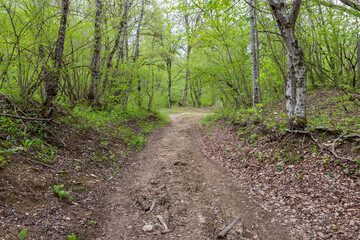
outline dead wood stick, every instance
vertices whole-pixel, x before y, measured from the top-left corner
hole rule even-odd
[[[31,121],[50,121],[54,119],[52,118],[41,118],[25,117],[21,116],[13,115],[8,114],[0,113],[0,117],[1,116],[12,118],[24,120]]]
[[[163,225],[164,229],[161,233],[163,233],[163,234],[172,232],[173,231],[169,229],[166,223],[164,218],[160,215],[158,215],[156,216],[160,223]]]
[[[359,137],[360,139],[360,135],[341,135],[341,136],[334,140],[334,142],[332,144],[331,153],[337,158],[343,160],[349,161],[356,162],[356,160],[350,158],[344,157],[339,156],[336,152],[335,149],[335,145],[337,141],[341,140],[341,138],[348,138]]]
[[[305,131],[293,130],[285,129],[287,132],[294,133],[308,134],[312,139],[321,149],[325,149],[327,150],[337,158],[343,160],[348,161],[357,162],[357,160],[345,157],[340,156],[336,153],[335,148],[335,146],[336,142],[337,142],[343,138],[360,138],[360,135],[356,134],[346,135],[341,135],[340,137],[336,138],[332,144],[332,145],[331,149],[325,147],[321,144],[318,141],[309,131]]]
[[[336,133],[340,133],[343,131],[339,129],[334,129],[321,126],[319,127],[315,127],[315,130],[325,131],[326,132]]]
[[[145,214],[148,214],[153,211],[154,208],[156,203],[156,199],[152,201],[152,204],[150,208]]]
[[[26,158],[25,160],[31,162],[39,164],[44,166],[55,170],[55,167],[49,165],[39,161],[35,161],[31,159]]]
[[[240,218],[238,218],[234,220],[226,227],[218,234],[217,238],[220,239],[224,239],[228,233],[240,220]]]

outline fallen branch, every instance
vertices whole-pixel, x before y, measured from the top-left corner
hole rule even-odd
[[[334,142],[332,144],[331,152],[335,157],[339,159],[348,161],[357,162],[356,160],[350,158],[344,157],[339,156],[336,152],[335,150],[335,146],[336,142],[342,139],[343,138],[352,138],[356,137],[360,138],[360,135],[341,135],[341,136],[334,140]]]
[[[236,218],[238,219],[233,220],[233,222],[232,222],[219,233],[217,237],[219,239],[225,239],[227,234],[228,234],[228,233],[240,220],[240,218]]]
[[[149,210],[145,213],[146,215],[153,211],[154,208],[156,204],[156,200],[157,199],[153,200],[152,205],[151,204],[150,210]]]
[[[16,113],[17,112],[16,109],[18,109],[23,115],[28,116],[18,107],[17,106],[14,102],[14,101],[11,100],[7,95],[2,92],[0,92],[0,95],[4,96],[13,106]]]
[[[315,130],[318,130],[332,133],[336,133],[338,134],[342,132],[342,130],[329,128],[320,126],[321,127],[316,127]]]
[[[304,131],[296,130],[284,129],[288,132],[293,133],[298,133],[305,134],[309,135],[316,144],[322,149],[326,149],[338,159],[344,160],[347,161],[357,162],[357,160],[345,157],[340,156],[336,153],[335,149],[335,145],[337,141],[341,140],[343,138],[353,138],[357,137],[360,138],[360,135],[355,134],[349,135],[341,135],[340,137],[336,138],[332,144],[332,148],[330,149],[319,143],[317,139],[312,135],[310,131]],[[331,128],[330,130],[332,130]],[[334,131],[336,131],[335,129]]]
[[[49,165],[39,161],[35,161],[27,158],[25,160],[33,163],[40,164],[41,165],[55,170],[55,167]]]
[[[164,229],[161,233],[164,234],[172,232],[173,231],[169,229],[166,223],[164,218],[160,215],[158,215],[156,216],[160,223],[163,225]]]
[[[0,113],[0,117],[1,116],[12,118],[24,120],[31,121],[50,121],[54,119],[52,118],[40,118],[28,117],[13,115],[8,114]]]

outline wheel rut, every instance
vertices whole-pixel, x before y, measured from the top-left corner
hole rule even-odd
[[[184,113],[170,116],[172,121],[167,127],[153,134],[145,148],[134,157],[134,163],[114,182],[113,191],[107,196],[106,223],[102,239],[112,240],[123,239],[179,239],[183,240],[208,239],[216,239],[221,230],[235,219],[241,219],[227,235],[227,239],[295,239],[288,234],[289,230],[269,212],[265,210],[256,202],[248,198],[247,188],[227,174],[225,170],[215,163],[203,156],[198,120],[207,115],[202,113]],[[160,215],[171,230],[165,234],[163,225],[159,221]],[[153,210],[148,212],[154,202],[155,204]]]

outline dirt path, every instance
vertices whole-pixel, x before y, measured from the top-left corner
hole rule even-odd
[[[292,232],[276,220],[272,214],[266,211],[258,204],[247,197],[246,188],[234,180],[219,166],[203,156],[198,124],[198,120],[206,115],[199,113],[185,113],[176,115],[171,115],[172,123],[157,133],[153,134],[146,147],[137,155],[134,164],[117,180],[109,197],[108,208],[103,210],[107,215],[107,226],[104,226],[104,233],[102,239],[112,240],[129,239],[179,239],[183,240],[214,239],[221,230],[235,219],[240,218],[241,222],[234,227],[228,235],[228,239],[294,239],[286,233]],[[165,234],[159,234],[163,229],[157,219],[157,215],[162,215],[172,232]],[[150,207],[153,200],[156,200],[155,209],[150,213],[145,215],[145,210]],[[153,229],[150,233],[142,230],[145,225],[153,225]]]

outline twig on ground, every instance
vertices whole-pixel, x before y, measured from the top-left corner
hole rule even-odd
[[[52,166],[39,161],[35,161],[27,158],[24,160],[29,161],[35,163],[40,164],[47,167],[55,170],[55,167]]]
[[[217,237],[219,239],[225,239],[227,234],[228,234],[228,233],[240,220],[240,218],[238,218],[234,220],[219,233]]]
[[[163,225],[164,229],[161,233],[163,234],[172,232],[173,231],[169,229],[166,223],[164,218],[160,215],[158,215],[156,216],[160,223]]]
[[[336,142],[342,139],[343,138],[351,138],[356,137],[360,138],[360,135],[341,135],[341,136],[334,140],[334,142],[332,144],[331,153],[337,158],[343,160],[349,161],[356,162],[356,160],[350,158],[344,157],[338,155],[335,150],[335,146]]]
[[[332,145],[331,149],[330,149],[319,143],[317,139],[312,135],[310,131],[304,131],[296,130],[284,129],[288,132],[293,133],[298,133],[305,134],[309,135],[312,139],[321,149],[325,149],[327,150],[335,156],[336,158],[347,161],[357,162],[357,160],[351,158],[343,157],[338,155],[335,150],[335,143],[343,138],[353,138],[357,137],[360,138],[360,135],[355,134],[349,135],[341,135],[340,137],[336,138],[332,144]],[[332,130],[331,128],[330,130]],[[335,129],[334,131],[336,131]]]
[[[8,114],[0,113],[0,117],[1,116],[12,118],[24,120],[31,121],[50,121],[54,119],[52,118],[40,118],[28,117],[13,115]]]
[[[156,199],[152,201],[152,204],[150,208],[145,214],[148,214],[153,211],[154,208],[156,204]]]
[[[321,127],[316,127],[315,130],[317,130],[329,132],[334,133],[338,133],[338,134],[342,132],[342,131],[338,129],[334,129],[320,126]]]

